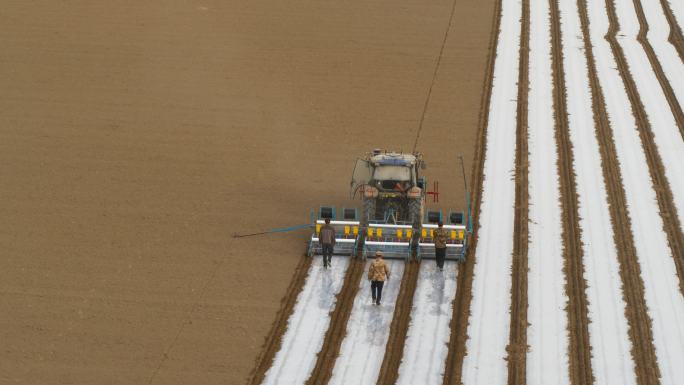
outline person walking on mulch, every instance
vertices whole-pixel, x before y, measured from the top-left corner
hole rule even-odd
[[[380,250],[375,253],[375,260],[370,265],[368,273],[368,278],[371,282],[371,290],[372,300],[375,305],[381,305],[382,290],[384,285],[384,282],[390,278],[390,270],[383,258],[383,254]]]
[[[330,218],[325,218],[325,224],[320,228],[319,233],[319,241],[322,247],[323,261],[324,268],[327,268],[331,266],[331,259],[335,243],[335,236],[336,236],[334,227],[330,223]]]
[[[437,268],[442,272],[444,264],[446,255],[446,243],[448,239],[448,231],[443,228],[443,222],[439,220],[438,224],[438,228],[434,232],[433,239],[435,247],[435,251]]]

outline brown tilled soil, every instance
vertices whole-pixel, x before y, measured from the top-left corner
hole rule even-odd
[[[635,364],[635,371],[638,384],[659,384],[659,371],[652,339],[651,320],[648,315],[644,295],[644,288],[630,226],[630,218],[627,211],[623,185],[611,128],[609,124],[603,94],[598,81],[588,27],[588,19],[585,0],[578,0],[588,66],[590,86],[592,94],[595,125],[600,146],[604,179],[607,187],[610,213],[620,268],[620,274],[623,284],[623,294],[626,304],[626,315],[629,326],[628,333],[632,343],[632,354]],[[611,1],[607,0],[606,4],[609,9],[610,28],[606,36],[617,59],[619,47],[615,37],[617,30],[617,24]],[[620,70],[624,77],[624,67]]]
[[[352,205],[347,189],[354,158],[374,147],[411,150],[424,109],[424,119],[417,149],[425,153],[430,181],[439,180],[440,202],[430,207],[464,209],[458,155],[463,155],[469,173],[481,133],[477,130],[494,1],[456,1],[453,25],[443,48],[439,70],[435,70],[454,2],[375,2],[181,1],[163,2],[5,2],[0,17],[0,89],[0,244],[3,251],[0,260],[0,383],[240,384],[246,381],[266,341],[286,297],[305,247],[306,231],[235,240],[231,235],[305,223],[318,204]]]
[[[521,30],[519,54],[519,67],[516,123],[515,184],[514,230],[512,264],[512,272],[509,343],[506,348],[507,352],[508,378],[506,382],[510,385],[519,385],[526,384],[526,362],[528,348],[527,337],[528,319],[527,315],[528,305],[527,279],[528,275],[528,254],[529,232],[528,228],[529,214],[528,163],[528,108],[529,70],[530,12],[530,5],[528,0],[522,0]]]
[[[594,381],[591,363],[591,351],[588,328],[589,324],[586,291],[586,282],[584,278],[584,264],[580,230],[579,226],[578,199],[573,168],[574,156],[569,134],[566,90],[562,49],[562,39],[559,8],[557,0],[550,0],[552,45],[552,62],[555,128],[558,157],[558,170],[561,195],[563,249],[565,283],[565,289],[569,299],[566,308],[568,318],[569,350],[569,376],[572,384],[590,384]]]
[[[392,321],[390,327],[388,339],[380,370],[377,381],[377,385],[394,385],[398,377],[398,370],[402,360],[406,337],[409,325],[414,296],[420,269],[420,263],[416,261],[409,261],[406,266],[402,278],[400,289],[398,294]]]

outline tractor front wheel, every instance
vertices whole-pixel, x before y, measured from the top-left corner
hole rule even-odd
[[[375,219],[376,205],[376,200],[372,198],[364,198],[363,202],[363,206],[361,222],[361,226],[367,226],[370,220]]]

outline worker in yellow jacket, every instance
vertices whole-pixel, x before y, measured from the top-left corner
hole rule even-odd
[[[390,270],[383,258],[383,254],[380,250],[375,253],[375,260],[369,265],[368,278],[371,282],[371,290],[372,300],[375,305],[380,305],[384,282],[390,278]]]

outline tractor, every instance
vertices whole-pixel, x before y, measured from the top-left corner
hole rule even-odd
[[[351,196],[354,197],[358,193],[362,194],[363,207],[360,221],[362,226],[375,223],[415,225],[419,227],[424,213],[425,199],[425,178],[420,176],[420,171],[427,167],[420,153],[408,154],[389,152],[384,153],[377,149],[362,159],[358,159],[354,170],[351,182]]]
[[[310,257],[322,252],[318,237],[318,233],[325,219],[329,219],[336,232],[335,254],[363,258],[373,254],[377,251],[382,251],[386,257],[409,259],[435,258],[433,234],[438,222],[443,220],[441,211],[426,210],[426,178],[420,174],[426,167],[421,153],[406,154],[375,149],[356,161],[350,185],[350,195],[353,200],[360,195],[362,204],[360,217],[356,208],[343,208],[339,219],[333,206],[320,206],[316,219],[312,218],[314,231],[309,241],[307,253]],[[462,212],[450,212],[443,227],[450,232],[450,238],[447,244],[446,258],[463,262],[467,246],[467,235],[470,231],[469,216],[465,217]]]

